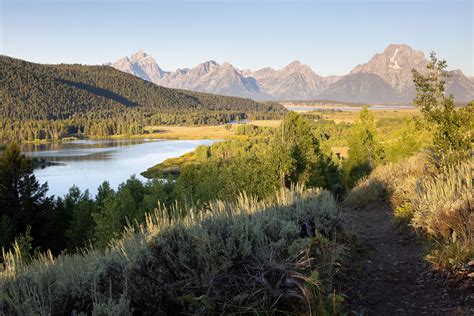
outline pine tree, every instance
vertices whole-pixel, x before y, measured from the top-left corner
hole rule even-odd
[[[34,224],[40,222],[41,218],[48,210],[52,202],[46,195],[48,188],[47,184],[40,185],[33,173],[32,163],[28,158],[21,154],[19,146],[15,144],[10,144],[0,156],[0,220],[2,221],[0,227],[8,227],[7,233],[1,233],[0,245],[7,248],[13,240],[15,236],[26,231],[27,226],[32,225],[33,236],[36,232],[35,229],[40,228]]]

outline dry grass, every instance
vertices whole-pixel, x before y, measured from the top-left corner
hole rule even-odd
[[[291,108],[292,107],[302,107],[306,106],[311,107],[338,107],[345,106],[343,107],[352,106],[360,106],[365,105],[361,103],[345,102],[336,101],[324,100],[308,100],[306,101],[279,101],[278,103],[282,104],[283,106]]]
[[[26,265],[18,253],[7,253],[6,270],[0,274],[0,313],[11,314],[100,314],[129,315],[133,311],[139,314],[276,314],[336,315],[340,313],[341,298],[333,293],[332,280],[345,247],[336,240],[341,215],[334,199],[329,192],[321,189],[306,190],[300,186],[290,190],[282,190],[269,200],[260,201],[242,194],[235,203],[216,201],[199,210],[167,209],[160,207],[147,216],[146,223],[130,227],[121,239],[111,241],[110,248],[103,253],[96,250],[86,250],[82,255],[43,256]]]
[[[216,126],[149,126],[145,129],[151,133],[142,136],[145,137],[150,138],[173,139],[188,139],[186,140],[195,139],[228,139],[236,137],[233,130],[235,128],[228,129],[223,125]]]
[[[426,166],[424,162],[424,157],[421,153],[400,163],[390,163],[385,165],[381,165],[374,169],[369,176],[359,180],[356,186],[350,191],[346,197],[345,202],[348,206],[358,208],[369,204],[378,200],[385,199],[390,202],[394,210],[399,206],[407,202],[409,199],[408,195],[414,193],[413,183],[426,173]]]
[[[166,126],[168,125],[160,126],[148,126],[144,129],[150,133],[143,135],[136,136],[134,137],[147,138],[151,138],[187,140],[200,139],[208,139],[225,140],[229,139],[240,138],[241,136],[235,134],[236,127],[240,124],[234,124],[229,130],[225,125],[209,126]],[[281,120],[255,120],[248,123],[246,123],[258,126],[278,127],[281,124]]]
[[[344,202],[351,207],[361,207],[379,199],[384,199],[391,204],[395,217],[399,224],[408,224],[428,238],[430,249],[427,259],[440,268],[458,269],[474,257],[474,203],[472,194],[473,182],[472,172],[473,164],[469,161],[449,168],[444,173],[436,173],[427,161],[427,157],[423,155],[417,155],[399,163],[385,165],[377,167],[367,178],[361,180],[349,193]]]
[[[281,124],[281,120],[253,120],[255,121],[251,121],[248,123],[257,126],[262,126],[278,128]]]
[[[311,114],[318,115],[327,120],[332,120],[337,123],[343,122],[352,123],[358,120],[359,116],[359,111],[336,111],[332,112],[320,111],[314,111],[306,114]],[[389,109],[391,110],[370,110],[374,115],[375,121],[386,118],[410,118],[416,116],[420,116],[421,112],[416,109],[403,109],[395,110]]]
[[[349,147],[347,146],[334,146],[331,148],[331,152],[334,154],[338,154],[343,158],[347,158],[348,156]]]
[[[435,244],[434,250],[427,258],[438,266],[459,268],[464,263],[474,258],[474,212],[472,164],[464,163],[459,165],[450,167],[444,172],[435,176],[418,181],[416,188],[416,198],[412,203],[414,211],[411,222],[412,226],[424,232],[431,237]]]
[[[279,102],[290,110],[294,110],[295,108],[306,107],[310,108],[313,107],[323,108],[325,111],[297,111],[299,112],[303,112],[308,115],[317,115],[327,120],[332,120],[337,123],[343,122],[353,123],[359,119],[359,111],[340,111],[339,107],[348,107],[361,108],[364,104],[359,104],[346,102],[324,101],[305,101],[301,102],[295,101],[288,101],[286,102]],[[417,116],[421,115],[421,112],[417,109],[385,109],[381,110],[370,110],[374,115],[376,121],[386,118],[401,118]]]

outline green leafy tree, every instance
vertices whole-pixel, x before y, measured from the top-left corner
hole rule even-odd
[[[446,81],[449,77],[449,73],[444,69],[448,68],[445,60],[439,60],[433,51],[430,56],[430,60],[427,66],[427,72],[423,73],[413,70],[413,78],[417,94],[413,101],[415,106],[419,107],[427,121],[433,125],[429,126],[434,130],[433,147],[433,161],[436,166],[441,169],[469,158],[471,153],[471,136],[473,116],[473,103],[471,102],[467,107],[462,110],[457,111],[455,107],[453,95],[447,96],[445,92]]]
[[[199,145],[201,146],[196,147],[194,151],[194,155],[197,160],[203,161],[208,159],[210,154],[210,151],[209,146],[203,145]]]
[[[300,183],[309,186],[316,186],[325,187],[329,189],[336,189],[340,180],[340,174],[338,168],[332,161],[332,159],[321,150],[319,140],[315,133],[311,121],[295,112],[291,112],[286,116],[271,143],[272,150],[268,160],[273,162],[279,173],[280,186],[288,186],[292,183]]]
[[[82,194],[80,194],[71,210],[71,219],[69,225],[69,227],[66,232],[66,236],[68,241],[68,249],[72,250],[86,246],[92,242],[93,233],[95,228],[95,224],[93,218],[94,215],[97,211],[96,203],[92,198],[87,190]],[[76,188],[73,188],[69,193],[76,194],[80,191]]]
[[[369,111],[367,105],[360,111],[358,120],[354,125],[348,141],[349,145],[348,158],[343,162],[343,167],[345,174],[345,180],[346,186],[351,187],[354,185],[357,180],[369,174],[376,164],[384,158],[383,150],[376,140],[376,128],[373,114]]]
[[[135,221],[141,223],[144,219],[144,213],[152,211],[158,200],[158,196],[155,196],[153,205],[150,205],[150,199],[147,195],[149,187],[144,185],[141,181],[132,176],[132,177],[118,187],[117,193],[113,194],[108,184],[103,184],[100,191],[101,199],[99,211],[92,214],[93,220],[95,224],[93,235],[98,246],[104,248],[111,239],[120,235],[127,224],[133,224]]]
[[[104,206],[99,213],[94,214],[93,217],[95,224],[94,238],[97,245],[102,248],[106,247],[111,238],[117,237],[122,230],[126,222],[123,214],[126,210],[126,208],[133,208],[134,206],[133,200],[129,191],[128,191],[115,198],[109,198],[104,201]]]
[[[384,144],[384,148],[386,156],[386,161],[396,162],[409,157],[420,151],[422,147],[430,143],[428,140],[431,140],[426,130],[419,125],[421,125],[420,121],[412,118],[404,118],[403,123],[395,134],[397,138],[392,141]]]

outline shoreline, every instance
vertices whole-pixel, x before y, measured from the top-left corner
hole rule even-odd
[[[221,140],[238,139],[242,137],[241,135],[236,135],[235,130],[239,125],[249,124],[259,126],[277,127],[281,120],[255,120],[253,121],[249,121],[243,124],[232,124],[230,128],[225,125],[206,125],[192,126],[170,125],[146,126],[144,131],[149,131],[149,133],[132,135],[113,135],[103,136],[81,137],[69,137],[57,140],[43,140],[23,141],[18,144],[30,144],[37,145],[55,143],[65,143],[83,140],[95,140],[118,139],[144,139],[148,138],[152,139],[175,140],[198,140],[202,139]]]
[[[148,138],[152,139],[175,140],[194,140],[205,139],[216,140],[240,138],[240,136],[235,134],[235,128],[242,124],[235,124],[229,129],[224,125],[200,126],[186,126],[172,125],[168,126],[164,125],[156,126],[146,126],[144,130],[153,131],[145,134],[125,135],[89,136],[91,137],[70,137],[54,140],[38,140],[17,142],[20,144],[30,144],[37,145],[55,143],[65,143],[83,140],[95,140],[118,139],[144,139]],[[257,121],[248,122],[248,124],[265,125],[265,121],[255,120]]]
[[[45,164],[35,164],[34,173],[40,183],[49,183],[48,196],[64,196],[72,186],[77,186],[83,193],[86,189],[93,195],[97,194],[97,189],[104,181],[108,181],[112,188],[116,189],[122,183],[127,181],[132,176],[144,183],[150,180],[140,174],[159,163],[171,158],[175,159],[189,152],[194,151],[195,147],[204,144],[211,144],[215,140],[175,140],[155,141],[151,140],[147,142],[133,142],[124,146],[117,144],[109,144],[104,147],[100,144],[96,144],[90,147],[80,144],[64,148],[60,145],[52,150],[52,154],[46,153],[52,149],[49,148],[42,149],[46,156],[41,156],[42,152],[36,153],[41,157],[36,161],[43,162],[43,157]],[[52,163],[47,163],[50,158]],[[61,154],[64,150],[66,155]],[[60,157],[58,161],[55,157]]]

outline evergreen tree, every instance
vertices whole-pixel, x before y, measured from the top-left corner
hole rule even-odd
[[[93,233],[95,228],[95,224],[93,218],[94,214],[97,213],[97,207],[95,202],[87,190],[82,194],[74,196],[78,199],[71,209],[71,220],[65,233],[68,241],[67,248],[70,250],[75,250],[78,248],[84,247],[93,242]],[[75,194],[80,191],[76,188],[75,188],[72,193]]]
[[[52,200],[46,197],[46,193],[48,189],[47,184],[40,185],[34,175],[31,161],[20,152],[19,146],[15,144],[10,144],[3,152],[0,156],[0,227],[4,229],[0,235],[0,245],[7,248],[18,234],[25,233],[28,226],[32,225],[32,234],[34,238],[40,231],[39,226],[43,217],[52,208]]]

